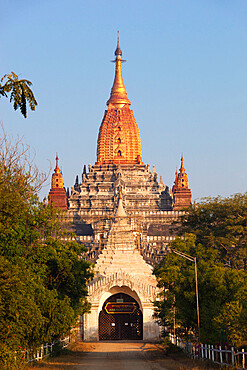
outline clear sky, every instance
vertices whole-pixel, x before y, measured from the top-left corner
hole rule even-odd
[[[73,186],[76,175],[80,175],[84,164],[95,164],[97,136],[114,77],[114,64],[109,62],[113,58],[116,46],[117,30],[120,30],[120,45],[127,63],[123,64],[123,76],[133,111],[141,133],[143,160],[151,165],[155,164],[158,175],[162,175],[164,183],[172,187],[176,166],[180,166],[180,157],[182,152],[194,200],[205,196],[228,195],[247,191],[247,0],[126,0],[122,1],[102,0],[0,0],[0,64],[1,76],[12,71],[21,77],[31,80],[38,104],[37,111],[28,113],[28,118],[24,119],[19,112],[15,112],[7,99],[0,98],[0,120],[9,134],[24,136],[24,140],[36,153],[36,163],[42,170],[47,171],[55,166],[55,156],[58,151],[66,188]],[[41,191],[41,198],[49,192],[50,183]]]

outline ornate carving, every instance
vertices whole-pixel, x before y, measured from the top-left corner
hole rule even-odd
[[[113,287],[118,286],[120,287],[125,286],[129,287],[131,290],[136,292],[143,302],[144,301],[149,302],[154,300],[159,292],[159,290],[156,286],[155,281],[151,284],[144,281],[132,275],[121,270],[117,272],[106,276],[98,275],[98,277],[88,284],[88,288],[89,296],[92,303],[96,303],[101,298],[102,294],[108,291]]]

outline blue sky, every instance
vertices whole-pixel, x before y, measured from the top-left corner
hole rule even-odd
[[[9,134],[22,136],[36,153],[36,162],[41,170],[48,171],[51,164],[54,168],[56,151],[58,152],[66,186],[71,188],[77,175],[81,174],[83,165],[95,162],[98,130],[102,119],[114,77],[114,64],[109,62],[113,59],[116,46],[117,29],[120,31],[120,45],[127,63],[123,64],[123,76],[133,111],[141,133],[143,160],[151,165],[155,164],[156,170],[170,188],[173,184],[176,167],[180,165],[180,157],[182,152],[194,199],[206,196],[227,196],[247,189],[247,22],[247,0],[152,0],[98,1],[68,0],[1,0],[0,5],[0,27],[1,31],[0,48],[0,64],[1,76],[12,71],[33,82],[33,90],[39,104],[36,111],[28,113],[28,118],[24,119],[19,112],[15,112],[7,99],[0,98],[0,120]],[[49,192],[50,183],[41,191],[41,198]]]

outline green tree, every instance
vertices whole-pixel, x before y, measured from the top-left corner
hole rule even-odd
[[[227,266],[239,269],[247,269],[247,193],[244,194],[236,194],[227,198],[215,197],[217,198],[206,198],[201,202],[192,206],[190,210],[182,218],[181,223],[179,226],[179,232],[181,236],[186,232],[195,234],[197,238],[197,243],[201,243],[206,247],[211,247],[219,251],[219,259]]]
[[[223,308],[221,312],[215,319],[215,323],[220,327],[225,328],[225,331],[230,343],[237,347],[242,346],[246,347],[247,343],[247,328],[246,324],[247,320],[247,304],[246,299],[247,295],[245,291],[245,295],[238,298],[238,297],[234,300],[226,304]]]
[[[10,102],[13,102],[13,106],[16,111],[19,107],[23,116],[27,119],[27,102],[31,110],[35,110],[36,106],[37,106],[37,102],[31,89],[32,83],[28,80],[24,79],[19,80],[18,76],[13,72],[10,74],[5,74],[1,80],[0,89],[0,96],[7,97],[10,92]],[[5,79],[6,81],[2,86],[2,84]]]
[[[62,221],[62,214],[48,205],[38,200],[37,191],[40,187],[44,178],[30,162],[28,158],[28,151],[20,141],[13,144],[4,133],[0,143],[0,333],[1,337],[0,346],[0,364],[11,363],[15,352],[20,348],[33,348],[40,345],[44,342],[49,342],[69,332],[70,328],[75,324],[79,314],[86,312],[90,308],[87,299],[87,281],[93,277],[91,265],[82,257],[85,253],[84,246],[76,242],[74,236],[67,231]]]
[[[185,234],[183,238],[178,238],[171,243],[171,247],[179,251],[197,258],[200,317],[201,340],[204,342],[214,343],[227,341],[235,345],[241,344],[247,337],[240,329],[240,321],[243,322],[246,312],[246,292],[244,293],[246,281],[246,274],[243,270],[239,270],[231,268],[226,268],[220,260],[220,252],[216,249],[197,242],[196,235],[192,234]],[[187,337],[197,332],[197,320],[195,286],[195,277],[194,264],[173,253],[169,253],[154,270],[159,286],[162,290],[160,300],[155,303],[156,307],[156,316],[163,325],[173,331],[174,312],[175,312],[176,326],[177,334]],[[229,307],[235,308],[236,300],[242,308],[241,315],[241,320],[236,324],[234,330],[229,320]]]
[[[181,236],[171,244],[172,248],[198,258],[198,270],[199,298],[201,326],[201,337],[203,341],[209,340],[213,342],[222,341],[227,338],[231,344],[240,345],[247,341],[246,325],[242,324],[247,321],[246,263],[247,259],[247,193],[243,194],[236,194],[227,198],[207,198],[198,204],[194,204],[179,221],[177,230]],[[168,254],[155,270],[159,284],[163,291],[160,301],[155,303],[157,307],[156,315],[163,324],[171,327],[173,323],[174,308],[176,312],[177,331],[185,335],[196,333],[197,328],[194,267],[192,263],[174,254]]]

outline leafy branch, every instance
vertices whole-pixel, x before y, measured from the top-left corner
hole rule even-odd
[[[19,80],[18,76],[13,72],[10,74],[6,74],[2,77],[0,87],[0,96],[8,97],[8,93],[10,93],[10,102],[13,102],[13,106],[16,111],[19,107],[23,116],[27,119],[27,102],[29,105],[30,109],[34,111],[37,105],[37,102],[31,89],[32,84],[29,80],[23,79]],[[2,86],[2,84],[5,79],[7,80]]]

